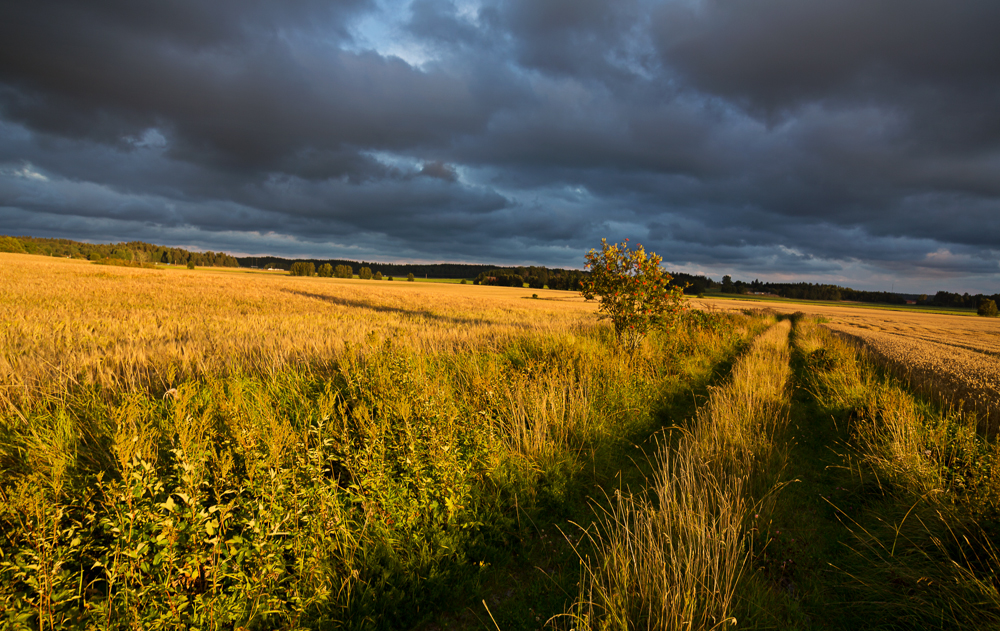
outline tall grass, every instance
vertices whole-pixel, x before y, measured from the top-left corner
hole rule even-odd
[[[714,389],[689,426],[672,433],[660,442],[655,473],[646,492],[617,491],[610,509],[602,512],[590,533],[596,556],[586,559],[579,598],[568,617],[575,629],[711,629],[735,625],[741,586],[747,579],[744,571],[752,550],[754,526],[765,500],[776,483],[775,471],[780,470],[781,451],[772,439],[787,421],[789,398],[789,321],[781,321],[759,336],[746,354],[737,361],[728,382]]]
[[[801,322],[800,348],[811,371],[807,386],[827,412],[848,419],[853,466],[866,497],[864,512],[842,515],[853,535],[854,563],[843,569],[851,574],[854,589],[875,620],[893,620],[896,626],[935,628],[995,628],[1000,622],[1000,550],[995,543],[1000,534],[1000,445],[977,432],[977,414],[958,408],[943,408],[910,392],[880,361],[809,321]]]
[[[519,294],[472,287],[373,283],[110,268],[22,256],[16,273],[0,267],[0,291],[15,298],[0,335],[4,380],[0,440],[0,623],[8,628],[389,628],[414,625],[475,592],[494,563],[502,563],[519,544],[518,520],[578,492],[590,459],[608,445],[656,427],[663,402],[708,377],[711,368],[745,339],[754,325],[743,316],[720,316],[684,325],[668,335],[654,337],[631,359],[618,354],[611,331],[595,324],[589,304],[521,299]]]

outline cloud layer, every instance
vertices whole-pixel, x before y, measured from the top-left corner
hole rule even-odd
[[[164,2],[38,0],[0,8],[0,233],[98,240],[135,239],[243,253],[398,260],[527,263],[580,267],[583,253],[602,238],[635,238],[663,255],[673,269],[748,277],[823,280],[879,289],[996,291],[1000,277],[1000,6],[992,0],[943,3],[936,0],[489,0],[477,1],[395,0]]]

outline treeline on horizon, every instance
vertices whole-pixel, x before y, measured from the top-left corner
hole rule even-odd
[[[476,284],[503,286],[524,286],[578,291],[587,273],[583,271],[539,266],[504,266],[454,263],[422,264],[379,263],[341,259],[287,259],[273,256],[237,257],[219,252],[197,252],[138,241],[103,244],[94,244],[61,239],[0,235],[0,252],[13,252],[102,261],[124,261],[139,264],[161,263],[165,264],[254,268],[290,270],[293,263],[312,262],[317,269],[326,264],[350,267],[355,273],[363,267],[385,276],[404,277],[412,273],[416,278],[439,279],[465,278]],[[918,305],[949,308],[976,309],[982,301],[991,300],[1000,305],[1000,293],[992,295],[938,291],[934,296],[860,290],[834,285],[803,282],[795,283],[778,283],[734,280],[728,275],[718,282],[707,276],[672,272],[673,284],[684,287],[685,294],[694,295],[716,292],[747,295],[769,295],[792,299],[894,304],[906,304],[909,300]]]
[[[157,263],[183,265],[193,262],[196,266],[240,267],[237,258],[225,253],[208,251],[204,252],[193,252],[181,248],[161,246],[138,241],[107,244],[92,244],[63,239],[40,238],[24,236],[0,236],[0,252],[26,253],[97,261],[123,261],[138,264],[150,264]]]
[[[836,285],[801,282],[797,283],[768,283],[755,280],[751,282],[733,281],[730,276],[724,276],[722,282],[716,284],[710,278],[700,277],[690,277],[702,280],[702,290],[696,293],[702,293],[706,290],[727,293],[753,295],[771,295],[784,298],[804,300],[840,301],[887,304],[912,304],[937,307],[976,309],[981,302],[989,299],[1000,304],[1000,293],[992,295],[966,293],[962,294],[943,291],[939,291],[932,296],[878,291],[857,290]],[[678,278],[687,275],[679,274],[675,276],[675,283]]]

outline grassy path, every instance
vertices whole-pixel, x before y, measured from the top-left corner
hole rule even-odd
[[[756,338],[734,364],[728,379],[709,390],[707,397],[690,418],[657,445],[654,470],[644,489],[621,489],[587,535],[594,555],[586,559],[580,594],[565,622],[568,629],[708,629],[731,625],[742,616],[743,582],[748,564],[747,542],[760,498],[768,494],[775,460],[781,456],[772,439],[787,420],[789,363],[788,348],[789,321],[776,323]]]
[[[766,547],[756,560],[755,570],[772,591],[754,615],[757,628],[802,629],[853,629],[863,626],[847,605],[851,598],[843,586],[843,569],[850,563],[852,554],[847,546],[850,533],[841,521],[844,511],[856,514],[856,508],[864,504],[864,492],[845,454],[848,450],[847,419],[845,414],[834,415],[820,406],[813,394],[806,389],[808,371],[812,370],[799,337],[801,329],[797,325],[792,333],[792,358],[793,390],[788,427],[776,440],[786,445],[787,455],[782,478],[790,482],[782,489],[768,529]]]
[[[421,629],[501,629],[505,631],[548,628],[578,595],[580,575],[580,555],[592,554],[594,550],[578,524],[589,524],[595,517],[595,507],[600,512],[609,508],[616,489],[643,490],[655,474],[656,453],[663,428],[678,425],[695,415],[699,404],[707,399],[711,390],[728,380],[734,365],[747,350],[765,325],[759,321],[751,327],[752,333],[713,356],[700,357],[700,366],[685,368],[683,377],[665,385],[667,391],[657,403],[653,423],[612,441],[602,443],[586,457],[589,463],[572,482],[573,493],[540,513],[522,512],[518,524],[518,538],[522,543],[510,562],[494,568],[476,598]]]
[[[781,490],[765,540],[769,543],[754,561],[754,572],[768,589],[748,621],[751,628],[800,629],[995,629],[1000,617],[1000,584],[997,580],[998,556],[990,541],[999,531],[991,520],[996,511],[997,446],[975,436],[975,422],[921,401],[833,337],[817,332],[810,320],[796,320],[792,335],[793,394],[786,434],[775,439],[787,445],[787,457],[782,479],[791,481]]]

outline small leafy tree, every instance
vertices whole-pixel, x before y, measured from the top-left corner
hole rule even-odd
[[[334,272],[334,276],[338,278],[352,278],[354,274],[352,266],[348,265],[337,265]]]
[[[405,279],[409,282],[415,282],[415,278],[413,273],[412,272],[407,275],[407,279]]]
[[[987,299],[981,301],[978,306],[977,312],[979,316],[992,317],[998,317],[998,309],[995,300]]]
[[[292,264],[290,268],[290,274],[294,276],[313,276],[315,273],[315,267],[314,263],[310,262],[299,261]]]
[[[358,274],[359,278],[367,280],[372,279],[373,274],[371,268],[367,267],[361,267]]]
[[[383,276],[381,272],[379,271],[378,271],[374,273],[373,279],[376,280],[383,280]]]
[[[186,264],[187,268],[191,270],[195,269],[195,263],[193,259],[189,259]]]
[[[590,271],[589,277],[582,281],[582,293],[586,300],[600,299],[599,310],[603,317],[611,320],[617,338],[627,351],[634,352],[651,330],[671,327],[683,309],[683,288],[669,285],[672,277],[660,267],[663,258],[653,253],[647,254],[641,245],[631,249],[626,238],[625,243],[609,245],[603,238],[601,251],[591,250],[586,256],[586,266]]]
[[[328,278],[333,276],[333,266],[329,263],[325,263],[318,268],[317,273],[318,276]]]

